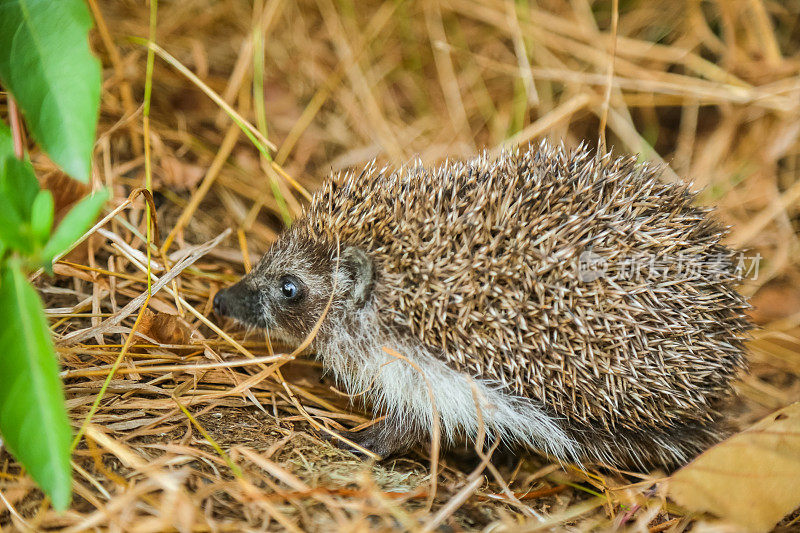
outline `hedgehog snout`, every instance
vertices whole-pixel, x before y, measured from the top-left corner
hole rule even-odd
[[[229,317],[251,326],[263,327],[267,326],[259,291],[249,285],[244,279],[227,288],[218,291],[213,300],[214,312],[219,316]]]

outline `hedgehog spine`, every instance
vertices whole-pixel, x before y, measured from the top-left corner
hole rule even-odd
[[[676,465],[723,437],[722,406],[732,391],[731,382],[745,365],[746,301],[735,289],[734,252],[720,242],[725,230],[708,215],[710,209],[693,206],[694,195],[684,186],[660,182],[658,170],[632,159],[590,154],[583,146],[571,152],[544,144],[537,150],[511,151],[491,161],[485,154],[471,161],[427,169],[418,164],[392,171],[368,166],[361,172],[332,178],[316,193],[305,215],[284,234],[246,277],[214,298],[216,311],[298,343],[315,330],[314,345],[324,364],[350,392],[372,400],[379,414],[389,414],[385,433],[380,421],[358,434],[361,442],[382,446],[382,454],[403,451],[431,433],[430,389],[433,393],[445,438],[474,437],[478,426],[472,386],[478,387],[486,431],[548,451],[563,459],[592,459],[619,465]],[[580,264],[585,253],[609,262],[602,275],[585,277]],[[714,266],[711,272],[685,271],[681,265],[684,258]],[[628,260],[641,261],[634,276],[625,275]],[[398,351],[408,360],[394,361],[384,347]],[[416,437],[402,433],[419,425]]]

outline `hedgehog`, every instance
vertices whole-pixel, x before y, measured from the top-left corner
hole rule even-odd
[[[726,433],[725,406],[729,404],[736,375],[746,366],[744,344],[748,336],[747,300],[735,290],[742,276],[736,253],[721,242],[728,230],[714,219],[710,208],[698,207],[688,185],[665,182],[661,168],[626,157],[545,143],[427,169],[418,161],[394,170],[369,164],[363,170],[332,176],[313,197],[304,215],[285,231],[248,275],[213,298],[215,311],[249,327],[265,329],[272,338],[297,345],[313,334],[312,348],[324,368],[347,393],[368,403],[378,421],[367,429],[345,435],[380,456],[403,453],[431,438],[435,424],[445,443],[467,442],[478,434],[580,465],[587,462],[618,468],[675,468],[722,438]]]

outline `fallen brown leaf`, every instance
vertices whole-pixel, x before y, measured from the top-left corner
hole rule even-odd
[[[163,344],[174,345],[188,344],[191,334],[190,328],[178,316],[162,312],[154,313],[149,309],[145,309],[138,331],[143,334]]]
[[[75,204],[91,192],[90,186],[73,179],[56,168],[40,176],[40,184],[42,188],[50,190],[53,195],[54,203],[54,229]],[[88,256],[88,242],[83,242],[62,258],[75,263],[86,263]]]
[[[40,179],[40,184],[43,189],[48,189],[52,192],[54,201],[55,220],[56,224],[64,217],[71,207],[89,193],[91,190],[89,186],[71,178],[59,170],[54,170],[43,175]]]
[[[746,430],[711,448],[673,475],[670,482],[669,494],[676,502],[692,511],[710,512],[722,518],[733,522],[749,531],[769,531],[783,517],[800,506],[800,401],[773,413]]]

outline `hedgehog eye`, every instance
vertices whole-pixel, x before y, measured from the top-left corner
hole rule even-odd
[[[282,277],[279,281],[280,291],[283,298],[289,302],[297,302],[302,296],[302,291],[300,283],[293,277],[288,275]]]

